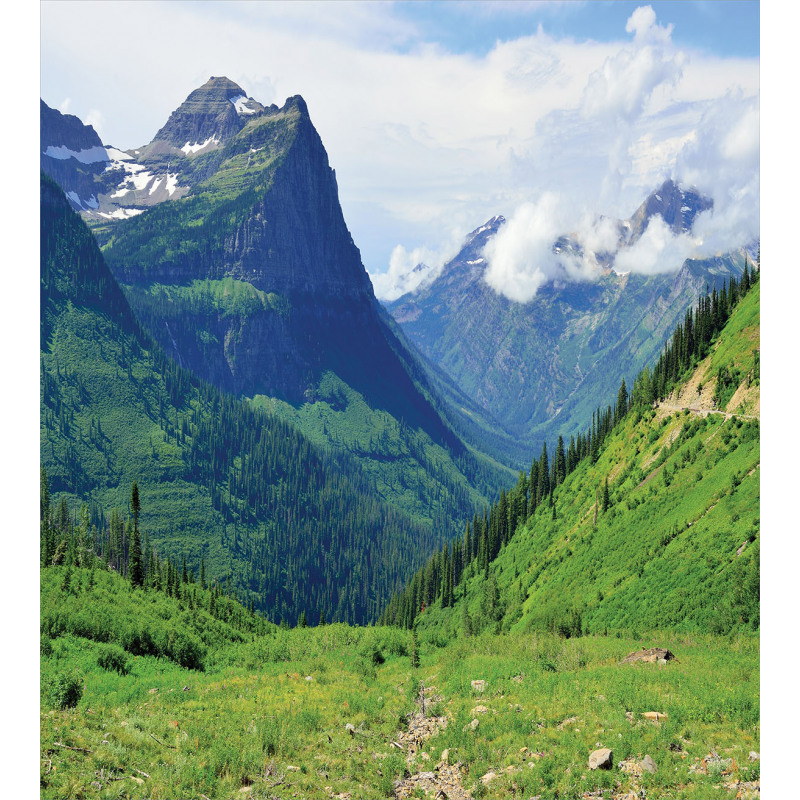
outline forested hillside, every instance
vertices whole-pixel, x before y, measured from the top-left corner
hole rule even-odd
[[[431,525],[418,522],[384,502],[372,481],[348,455],[315,446],[293,426],[207,384],[174,363],[140,327],[84,224],[67,204],[59,188],[43,176],[41,223],[41,456],[53,496],[66,496],[68,512],[58,519],[62,536],[68,524],[73,526],[85,501],[96,543],[110,526],[114,508],[122,519],[129,515],[130,486],[137,481],[141,496],[141,526],[163,558],[185,559],[197,575],[203,561],[209,579],[226,579],[247,606],[252,604],[272,619],[296,622],[303,611],[316,622],[324,612],[329,620],[366,621],[376,617],[389,595],[440,541]]]
[[[728,632],[759,627],[759,298],[758,272],[746,267],[741,280],[726,282],[722,290],[702,297],[696,308],[687,312],[652,371],[646,368],[635,380],[630,395],[623,381],[615,404],[594,412],[591,429],[565,445],[563,440],[534,460],[529,474],[520,473],[517,485],[466,526],[464,538],[447,544],[388,606],[381,620],[422,629],[438,629],[450,636],[484,630],[552,630],[567,635],[662,629]]]

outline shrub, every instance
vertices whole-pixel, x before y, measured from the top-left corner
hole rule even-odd
[[[169,633],[168,640],[167,653],[168,657],[184,668],[203,670],[203,649],[199,642],[192,636],[180,630],[172,629]]]
[[[47,634],[43,633],[40,636],[40,653],[42,657],[49,657],[52,653],[52,642],[50,638]]]
[[[71,708],[76,706],[82,695],[82,690],[81,679],[75,674],[58,673],[51,678],[45,692],[47,698],[52,706],[61,709]]]
[[[97,657],[97,662],[100,667],[109,671],[113,670],[122,675],[127,675],[130,671],[130,663],[126,652],[117,645],[111,644],[102,646],[99,651]]]

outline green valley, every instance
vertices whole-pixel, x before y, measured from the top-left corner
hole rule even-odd
[[[75,530],[53,509],[44,515],[68,562],[41,570],[41,786],[45,797],[386,797],[751,798],[759,797],[759,301],[758,272],[748,273],[723,313],[717,295],[691,315],[701,331],[717,313],[721,327],[701,333],[691,348],[685,327],[679,327],[654,370],[643,372],[612,408],[595,415],[595,427],[567,448],[541,457],[466,533],[435,555],[387,605],[379,625],[359,627],[302,619],[294,629],[269,623],[237,602],[235,587],[209,583],[168,560],[156,567],[146,587],[133,586],[92,552],[88,518]],[[625,659],[648,648],[664,648],[647,662]],[[725,375],[739,376],[735,392],[719,395]],[[590,766],[608,749],[611,769]]]

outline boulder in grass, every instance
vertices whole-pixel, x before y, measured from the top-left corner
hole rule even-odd
[[[657,767],[654,761],[650,755],[645,755],[643,759],[638,763],[642,770],[646,771],[651,774],[656,773]]]
[[[634,652],[625,657],[621,662],[623,664],[638,662],[653,663],[675,659],[674,653],[665,648],[654,647]]]
[[[476,692],[481,693],[485,690],[486,681],[484,680],[471,680],[471,688]]]
[[[601,748],[592,752],[589,757],[588,766],[590,770],[601,769],[608,770],[612,768],[613,762],[613,752],[608,748]]]

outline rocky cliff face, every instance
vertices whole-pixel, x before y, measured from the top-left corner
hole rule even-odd
[[[274,175],[271,187],[258,201],[247,216],[225,238],[223,259],[217,268],[217,274],[224,273],[251,282],[260,289],[280,293],[295,292],[346,296],[363,301],[372,297],[371,283],[361,261],[360,254],[346,226],[338,199],[338,188],[322,142],[311,121],[302,98],[292,98],[287,104],[299,110],[292,144]]]
[[[696,217],[700,213],[713,207],[713,201],[709,198],[700,195],[694,190],[684,189],[672,180],[667,180],[643,202],[627,223],[626,227],[630,232],[628,243],[633,244],[641,237],[653,217],[659,214],[675,235],[690,231]]]
[[[93,126],[83,124],[78,117],[63,114],[40,100],[40,169],[61,186],[72,208],[79,211],[90,210],[98,207],[98,199],[103,173],[110,162],[110,158]]]
[[[124,284],[137,315],[174,359],[225,390],[248,396],[263,394],[298,403],[313,399],[322,374],[330,369],[373,404],[410,424],[423,427],[437,439],[455,442],[409,375],[410,356],[386,323],[340,209],[336,178],[302,97],[290,97],[282,108],[258,106],[252,113],[238,113],[233,101],[245,93],[228,79],[213,78],[174,112],[143,155],[152,166],[160,157],[159,151],[214,135],[220,142],[206,152],[188,156],[183,179],[193,184],[185,198],[163,203],[106,231],[104,253],[115,275]]]

